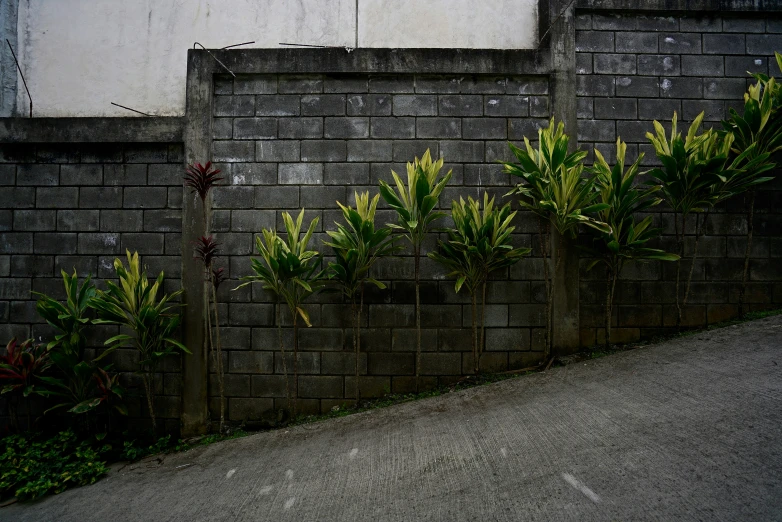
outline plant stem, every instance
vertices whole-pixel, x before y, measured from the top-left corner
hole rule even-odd
[[[606,265],[606,293],[605,316],[605,338],[604,345],[607,350],[610,346],[611,325],[612,299],[612,295],[611,283],[612,279],[610,266]]]
[[[544,270],[544,277],[546,296],[546,318],[547,318],[544,350],[545,348],[545,358],[547,358],[550,351],[550,332],[552,327],[551,308],[551,302],[552,294],[551,287],[552,283],[550,280],[549,270],[548,243],[548,232],[549,226],[544,226],[543,218],[538,217],[539,237],[542,259]]]
[[[212,287],[214,312],[215,316],[215,330],[217,343],[216,356],[218,364],[219,391],[220,393],[220,433],[223,433],[223,429],[225,420],[225,405],[224,382],[224,371],[221,344],[220,335],[220,330],[216,289],[213,282]]]
[[[739,314],[742,318],[745,314],[745,305],[746,289],[748,278],[749,263],[753,236],[753,230],[755,195],[755,190],[749,192],[749,207],[747,213],[747,242],[745,252],[742,279],[739,295]]]
[[[360,367],[359,363],[360,357],[360,344],[361,322],[361,316],[363,305],[364,286],[361,282],[360,291],[360,301],[357,314],[356,329],[355,337],[356,335],[355,354],[356,359],[355,362],[355,370],[356,374],[355,379],[355,391],[356,405],[358,406],[360,398],[359,385],[359,371]]]
[[[416,244],[414,248],[415,262],[414,269],[415,273],[416,317],[417,342],[416,361],[416,392],[420,392],[420,377],[421,355],[421,325],[420,302],[420,287],[419,283],[420,269],[420,252],[421,248],[420,244]]]
[[[156,436],[157,432],[157,428],[156,419],[154,408],[153,393],[153,386],[154,372],[153,374],[150,368],[142,375],[143,379],[145,388],[148,405],[149,412],[151,417],[153,432]]]
[[[706,222],[709,216],[710,210],[705,213],[705,215],[699,228],[696,221],[696,234],[691,263],[685,288],[685,294],[682,302],[683,306],[687,304],[694,267],[697,256],[699,241],[700,237],[704,234]]]
[[[297,321],[298,315],[295,309],[293,311],[293,323],[294,345],[293,361],[294,369],[293,398],[293,402],[292,419],[295,419],[298,394],[298,326]]]
[[[485,278],[482,287],[482,303],[481,312],[480,335],[479,354],[479,360],[485,348],[485,327],[486,305],[486,291],[487,283]],[[486,278],[489,276],[485,273],[484,277]]]
[[[291,408],[291,395],[290,384],[288,375],[286,355],[283,342],[282,326],[281,321],[281,300],[279,294],[277,294],[277,322],[279,346],[282,357],[282,363],[285,382],[288,408]]]
[[[472,322],[473,351],[474,373],[478,373],[479,366],[478,343],[477,320],[477,313],[476,296],[474,290],[470,291],[471,299],[471,316]]]
[[[684,247],[685,225],[686,214],[682,212],[681,235],[679,232],[678,222],[675,214],[674,216],[675,230],[679,251],[679,259],[677,262],[676,281],[675,288],[675,294],[677,313],[676,327],[678,331],[681,327],[682,317],[682,310],[680,298],[680,284],[681,262],[684,257]]]

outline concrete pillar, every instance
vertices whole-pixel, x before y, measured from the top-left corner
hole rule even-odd
[[[565,124],[565,132],[570,136],[569,147],[571,153],[577,146],[576,74],[575,53],[575,2],[568,0],[550,0],[548,16],[552,23],[549,31],[541,45],[549,44],[553,71],[550,82],[551,110],[554,117]],[[554,275],[552,355],[566,355],[574,352],[580,347],[579,316],[579,258],[574,241],[562,237],[552,228],[551,246],[554,254],[562,258]]]
[[[17,116],[16,107],[17,86],[21,84],[21,80],[11,52],[6,42],[6,38],[13,47],[15,53],[19,56],[18,35],[18,0],[0,0],[0,117],[12,117]],[[29,116],[29,110],[24,114]]]
[[[200,198],[188,188],[184,188],[182,239],[182,280],[184,308],[183,317],[183,342],[193,354],[183,356],[182,385],[181,433],[185,437],[206,433],[208,416],[208,353],[206,329],[207,298],[205,290],[203,268],[193,257],[193,240],[208,234],[208,228]],[[211,157],[213,88],[213,72],[206,60],[212,59],[203,51],[188,50],[186,93],[186,119],[184,137],[184,151],[185,165],[195,163],[206,163]]]

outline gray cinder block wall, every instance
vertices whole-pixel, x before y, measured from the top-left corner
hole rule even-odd
[[[234,63],[243,54],[231,54],[233,67],[245,69],[236,77],[215,75],[210,122],[212,158],[226,175],[226,186],[215,190],[212,230],[224,248],[220,262],[231,276],[220,292],[229,419],[236,421],[258,418],[266,410],[284,405],[284,385],[274,326],[274,299],[258,287],[232,291],[239,277],[249,274],[254,235],[266,226],[284,231],[279,211],[307,208],[307,219],[320,218],[315,246],[341,217],[335,200],[353,203],[353,190],[376,190],[379,179],[390,179],[391,168],[404,175],[404,163],[428,148],[455,173],[440,203],[446,208],[458,196],[479,196],[486,189],[501,202],[511,183],[495,160],[510,159],[507,143],[535,137],[539,126],[546,125],[554,95],[551,77],[525,62],[518,65],[518,73],[440,74],[429,66],[396,74],[338,72],[331,60],[326,71],[301,74],[269,70],[268,64]],[[159,143],[84,143],[41,143],[27,135],[20,144],[5,136],[0,152],[0,327],[4,340],[12,336],[46,338],[49,332],[35,315],[32,289],[60,295],[59,268],[110,278],[110,262],[127,247],[139,249],[151,271],[166,270],[169,291],[178,286],[182,263],[181,211],[184,159],[181,139]],[[644,136],[654,119],[669,121],[675,109],[685,125],[705,109],[707,124],[717,126],[730,107],[739,105],[748,81],[746,70],[777,74],[772,51],[782,49],[780,12],[717,11],[706,1],[701,14],[678,11],[626,11],[622,2],[579,1],[576,5],[577,139],[584,150],[596,145],[611,162],[617,135],[627,142],[631,160],[644,151],[646,167],[656,162]],[[524,367],[541,360],[545,305],[538,222],[528,212],[518,212],[514,243],[533,248],[532,256],[492,280],[488,292],[486,372]],[[412,390],[415,352],[412,257],[406,254],[378,265],[374,275],[388,284],[387,291],[367,291],[361,359],[363,397]],[[314,327],[301,330],[300,404],[305,412],[325,411],[351,400],[354,367],[349,313],[338,297],[324,294],[307,305]],[[685,324],[696,327],[736,316],[746,226],[742,199],[736,199],[711,214],[700,248]],[[470,309],[466,295],[457,295],[439,267],[427,260],[422,263],[423,381],[426,387],[454,382],[470,369]],[[618,341],[632,341],[672,331],[674,321],[673,264],[650,263],[626,267],[617,289],[614,333]],[[782,180],[776,179],[758,193],[748,301],[751,309],[779,307],[782,302],[782,226],[779,208]],[[586,346],[602,341],[603,273],[582,270],[579,284],[581,343]],[[180,377],[175,359],[159,379],[160,413],[175,428],[179,410]],[[654,210],[656,223],[666,231],[659,245],[673,250],[671,213],[662,207]],[[133,354],[120,351],[113,362],[123,371],[133,370]],[[214,419],[218,410],[214,374],[210,373],[210,409]],[[381,204],[378,223],[392,222],[396,216]],[[291,346],[292,334],[285,330],[286,348]],[[96,332],[96,347],[108,332]],[[435,248],[434,234],[425,248]]]
[[[60,299],[65,298],[60,270],[76,271],[82,282],[88,275],[102,288],[106,279],[114,279],[113,260],[118,257],[126,263],[124,250],[138,251],[152,279],[162,270],[166,274],[165,289],[170,293],[180,286],[181,259],[182,143],[111,143],[0,144],[0,319],[0,335],[3,345],[12,338],[46,341],[52,338],[52,330],[36,313],[34,292],[41,292]],[[178,427],[180,396],[179,360],[171,358],[157,377],[157,413],[171,431]],[[141,385],[132,374],[138,367],[138,355],[133,349],[119,349],[111,358],[114,368],[123,373],[122,383],[130,388]],[[90,351],[101,349],[105,340],[117,334],[115,326],[91,327]],[[140,418],[145,400],[142,395],[128,400],[131,416]]]

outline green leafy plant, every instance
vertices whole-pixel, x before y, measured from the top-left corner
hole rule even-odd
[[[337,259],[328,265],[328,277],[340,290],[344,297],[350,301],[353,315],[353,340],[355,355],[355,400],[359,402],[360,337],[361,319],[365,284],[370,283],[381,289],[386,288],[385,284],[369,276],[370,270],[376,261],[397,251],[396,238],[391,236],[392,228],[384,227],[376,230],[374,221],[379,195],[375,195],[370,202],[368,191],[362,194],[355,192],[356,209],[337,203],[342,211],[346,224],[337,223],[337,230],[327,232],[332,241],[323,243],[332,248]]]
[[[49,355],[44,346],[35,344],[31,338],[19,344],[15,338],[6,345],[6,355],[0,355],[0,383],[2,387],[0,394],[7,396],[12,425],[16,431],[20,431],[17,408],[19,402],[24,400],[26,408],[27,422],[27,429],[33,429],[29,396],[41,392],[41,386],[35,389],[51,365]]]
[[[417,332],[416,361],[416,392],[420,387],[421,342],[420,279],[420,268],[421,246],[434,221],[446,216],[445,213],[434,210],[438,203],[440,195],[452,176],[452,171],[448,171],[444,176],[440,177],[440,172],[443,166],[444,160],[432,161],[431,154],[428,148],[420,160],[416,157],[412,163],[407,163],[407,186],[396,172],[392,171],[392,176],[395,183],[395,189],[384,181],[380,181],[380,194],[386,203],[397,212],[398,222],[389,226],[403,231],[413,247],[416,302],[416,328]]]
[[[662,188],[658,185],[639,187],[635,183],[644,154],[642,153],[625,171],[626,144],[617,138],[616,149],[616,162],[613,168],[609,165],[599,150],[595,149],[595,162],[591,170],[596,175],[596,187],[599,192],[599,201],[608,206],[598,212],[597,218],[610,226],[610,232],[594,231],[592,246],[585,249],[595,258],[587,268],[589,270],[601,263],[606,271],[605,342],[607,348],[610,344],[612,308],[616,281],[624,265],[630,262],[650,260],[675,261],[679,259],[678,255],[668,253],[662,250],[648,247],[646,243],[660,235],[662,229],[650,227],[654,218],[650,215],[636,223],[635,214],[662,203],[662,198],[655,197],[655,193]]]
[[[48,385],[40,394],[56,400],[56,404],[47,409],[46,413],[64,409],[68,412],[76,415],[74,421],[80,432],[86,433],[93,431],[95,419],[83,414],[95,411],[103,405],[107,420],[106,428],[111,430],[111,416],[112,410],[124,416],[128,414],[127,408],[123,400],[124,390],[118,383],[119,375],[110,376],[106,370],[97,365],[97,362],[88,362],[80,359],[75,353],[55,350],[49,356],[59,371],[57,375],[45,376],[39,378]]]
[[[770,177],[758,178],[759,174],[767,171],[775,166],[775,162],[770,160],[770,156],[782,149],[782,93],[782,86],[776,82],[775,78],[760,74],[752,74],[757,82],[749,87],[748,91],[744,94],[744,108],[742,116],[734,109],[730,109],[730,117],[722,122],[723,129],[727,132],[732,133],[735,138],[731,147],[731,156],[736,157],[748,150],[753,150],[747,160],[749,162],[764,154],[770,154],[767,160],[755,164],[754,170],[747,169],[747,176],[751,181],[758,180],[747,191],[746,205],[747,211],[747,233],[739,301],[740,315],[745,315],[745,299],[749,268],[749,262],[754,229],[755,185],[773,179]],[[782,72],[782,54],[775,53],[778,66]]]
[[[56,330],[55,338],[46,346],[49,350],[59,347],[67,353],[74,353],[78,355],[79,359],[83,358],[85,342],[85,331],[90,323],[90,303],[95,294],[96,290],[89,277],[79,286],[76,271],[71,276],[63,270],[61,272],[65,289],[66,301],[62,303],[42,293],[34,292],[39,298],[36,304],[36,310],[43,319]]]
[[[555,124],[553,117],[548,126],[538,130],[538,149],[533,148],[528,138],[524,138],[525,145],[523,149],[510,144],[511,150],[519,163],[504,162],[506,173],[522,179],[507,195],[517,195],[521,206],[536,214],[539,219],[539,232],[547,299],[547,321],[545,351],[546,358],[550,355],[552,343],[552,310],[554,290],[554,282],[550,273],[553,264],[553,274],[558,272],[562,257],[557,255],[555,260],[550,245],[551,225],[562,236],[576,237],[579,225],[584,225],[603,232],[610,232],[610,226],[590,215],[605,209],[605,204],[595,203],[598,193],[594,190],[595,176],[583,176],[586,152],[578,150],[568,154],[569,137],[564,133],[564,123]]]
[[[462,287],[466,287],[471,297],[472,311],[473,352],[474,370],[476,374],[479,370],[480,359],[485,347],[485,316],[487,280],[491,272],[511,266],[532,250],[528,248],[512,248],[511,235],[515,228],[511,224],[517,212],[512,212],[509,203],[500,208],[494,207],[494,198],[489,199],[488,193],[484,193],[482,211],[479,202],[469,197],[467,201],[462,198],[452,202],[451,213],[455,227],[447,230],[448,242],[439,241],[440,252],[429,253],[429,257],[450,270],[448,277],[456,277],[455,290],[458,293]],[[477,320],[478,315],[476,295],[480,288],[482,295],[480,327]]]
[[[767,160],[767,155],[754,155],[754,144],[730,161],[729,156],[734,138],[732,133],[718,133],[711,128],[698,135],[704,115],[703,111],[692,123],[685,138],[678,132],[676,112],[673,117],[670,139],[661,124],[654,120],[655,132],[646,134],[663,166],[651,170],[650,175],[656,180],[647,183],[661,185],[666,200],[674,212],[674,226],[680,258],[684,255],[684,242],[687,217],[691,214],[703,214],[703,218],[696,221],[695,238],[689,271],[685,286],[684,297],[680,299],[680,282],[681,258],[677,263],[676,287],[677,327],[681,325],[682,307],[687,301],[700,238],[704,232],[709,213],[717,203],[744,191],[764,180],[756,176],[760,171],[759,164]],[[677,219],[681,215],[681,224]]]
[[[29,500],[51,493],[59,493],[70,487],[92,484],[109,470],[100,456],[105,447],[95,448],[91,442],[79,440],[73,431],[64,431],[48,439],[38,440],[20,435],[8,436],[0,440],[0,493],[3,497],[15,496],[20,500]]]
[[[157,298],[163,284],[164,272],[160,273],[154,283],[150,284],[145,271],[142,270],[138,254],[127,251],[127,268],[120,259],[115,259],[114,266],[120,285],[107,281],[107,291],[98,291],[91,305],[96,310],[98,317],[94,322],[98,324],[115,324],[125,328],[130,334],[122,333],[109,339],[104,343],[112,350],[124,346],[132,346],[140,353],[139,372],[143,380],[153,431],[157,430],[154,403],[154,376],[159,365],[162,360],[181,351],[191,353],[186,347],[174,338],[181,321],[181,316],[176,309],[179,305],[171,301],[181,294],[181,290]]]
[[[256,246],[262,260],[251,258],[254,275],[243,277],[246,282],[235,289],[260,281],[264,288],[277,294],[277,318],[280,346],[283,356],[284,371],[287,385],[287,366],[282,339],[280,301],[284,300],[291,314],[293,323],[293,354],[294,378],[291,409],[294,417],[296,413],[296,404],[298,393],[298,318],[302,319],[308,327],[312,325],[309,316],[303,306],[304,301],[322,287],[325,281],[324,271],[319,270],[321,255],[316,251],[308,250],[310,240],[318,222],[317,216],[311,221],[302,238],[302,224],[305,212],[302,208],[295,222],[288,212],[282,212],[287,237],[284,241],[273,229],[262,230],[263,240],[256,236]],[[292,394],[288,389],[289,402]]]

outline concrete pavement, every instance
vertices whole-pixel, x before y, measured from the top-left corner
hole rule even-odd
[[[259,434],[164,457],[162,463],[147,463],[110,474],[95,485],[72,490],[29,504],[17,504],[0,510],[0,519],[23,521],[159,521],[444,520],[782,520],[782,316],[776,316],[495,384],[307,426]]]

